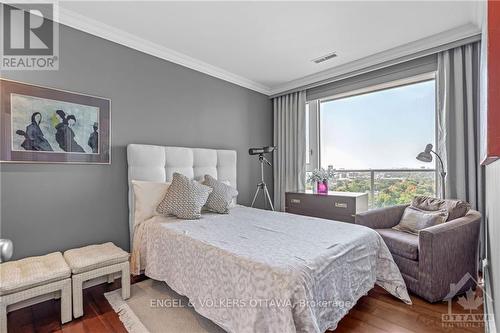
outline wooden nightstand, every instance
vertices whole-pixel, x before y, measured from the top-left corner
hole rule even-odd
[[[327,194],[318,194],[311,191],[295,191],[293,192],[286,192],[286,212],[296,214],[316,217],[345,222],[354,223],[356,213],[364,212],[368,210],[368,193],[344,192],[334,192],[332,191]]]

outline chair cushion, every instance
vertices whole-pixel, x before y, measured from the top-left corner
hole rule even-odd
[[[448,216],[447,221],[449,221],[465,216],[470,209],[471,208],[470,204],[464,201],[460,200],[442,199],[425,196],[416,196],[412,201],[411,206],[418,208],[422,210],[431,211],[436,211],[445,209],[449,212]]]
[[[385,242],[391,253],[401,256],[408,259],[414,260],[418,260],[418,252],[419,236],[411,234],[392,229],[375,229],[381,235]]]
[[[42,256],[31,257],[15,261],[7,262],[0,264],[0,295],[5,295],[57,281],[70,277],[71,272],[60,251]]]
[[[70,267],[73,274],[77,274],[120,263],[128,260],[129,254],[109,241],[108,243],[87,246],[80,248],[68,250],[64,253],[64,258]]]
[[[398,267],[401,273],[403,274],[403,273],[413,278],[418,279],[419,268],[419,264],[418,260],[413,260],[400,256],[396,254],[392,254],[394,261]]]

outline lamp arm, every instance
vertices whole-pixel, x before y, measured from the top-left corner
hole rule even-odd
[[[446,172],[444,168],[444,164],[440,156],[435,151],[431,150],[431,152],[435,154],[438,159],[440,163],[441,169],[440,176],[441,174],[441,198],[444,199],[445,199],[446,196],[445,183]]]
[[[441,170],[442,175],[445,176],[446,174],[445,167],[444,169],[444,164],[439,154],[438,154],[433,150],[430,151],[435,154],[439,161],[440,162]]]

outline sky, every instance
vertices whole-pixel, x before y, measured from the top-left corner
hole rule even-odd
[[[321,160],[322,168],[333,164],[333,168],[358,169],[424,168],[435,168],[434,163],[426,163],[416,160],[416,155],[423,150],[428,143],[435,144],[435,80],[414,84],[321,103],[320,115]]]

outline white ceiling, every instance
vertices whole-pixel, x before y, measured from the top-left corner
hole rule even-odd
[[[315,2],[173,2],[127,1],[94,2],[71,1],[60,3],[61,22],[80,28],[84,26],[83,22],[72,24],[72,20],[85,20],[91,33],[100,34],[105,38],[122,34],[122,38],[114,41],[124,41],[134,48],[134,43],[143,45],[142,50],[155,50],[160,53],[172,55],[165,58],[265,93],[277,92],[291,82],[417,40],[471,23],[477,24],[478,2],[432,1],[397,1]],[[335,50],[339,56],[321,64],[314,64],[311,60]]]

